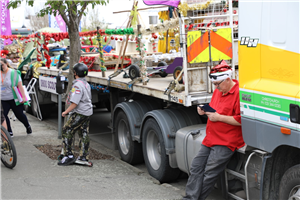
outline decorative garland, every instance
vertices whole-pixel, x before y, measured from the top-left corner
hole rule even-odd
[[[135,33],[133,28],[127,28],[125,29],[116,29],[118,30],[112,29],[107,29],[105,30],[105,34],[110,35],[134,35]]]
[[[100,35],[98,32],[97,36],[97,40],[99,47],[99,51],[100,55],[99,60],[100,58],[100,64],[101,62],[100,67],[101,71],[103,72],[107,70],[105,66],[104,67],[104,62],[103,49],[101,40],[102,40]]]
[[[230,22],[229,21],[223,22],[212,22],[212,21],[208,23],[203,23],[195,24],[185,25],[185,28],[189,30],[189,31],[194,29],[198,27],[212,27],[225,26],[229,26]],[[238,21],[233,21],[234,26],[235,25],[238,25]]]
[[[189,6],[187,2],[185,2],[181,3],[178,7],[180,13],[185,17],[187,16],[187,11],[194,10],[202,10],[207,9],[210,4],[211,4],[212,0],[207,1],[205,4],[194,4],[190,6]]]

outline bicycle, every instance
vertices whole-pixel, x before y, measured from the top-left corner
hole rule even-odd
[[[11,137],[7,130],[1,125],[1,160],[4,165],[8,168],[12,169],[16,166],[17,160],[17,156],[16,149],[13,142]]]

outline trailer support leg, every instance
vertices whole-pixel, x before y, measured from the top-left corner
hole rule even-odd
[[[112,125],[113,115],[114,110],[115,106],[119,103],[119,90],[114,88],[109,88],[110,94],[110,98],[111,114],[111,120],[110,124],[111,122],[112,139],[112,146],[113,150],[117,150],[118,149],[117,144],[117,136],[115,132],[114,126]]]

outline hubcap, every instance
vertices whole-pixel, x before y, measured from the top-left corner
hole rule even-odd
[[[294,187],[291,191],[289,195],[289,199],[287,200],[300,200],[300,185],[298,185]]]
[[[132,77],[135,77],[136,75],[136,74],[135,70],[131,70],[131,72],[130,72]]]
[[[125,121],[125,120],[121,119],[118,125],[118,139],[120,148],[123,154],[126,155],[128,154],[130,146],[129,143],[130,145],[129,134],[130,134],[128,129],[127,124]]]
[[[161,146],[159,140],[156,135],[155,132],[156,131],[150,130],[147,135],[146,146],[148,159],[151,166],[154,170],[158,170],[161,164]]]

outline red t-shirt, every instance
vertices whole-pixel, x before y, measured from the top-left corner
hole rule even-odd
[[[208,119],[207,123],[206,132],[206,136],[202,143],[206,146],[210,147],[218,145],[226,146],[233,151],[244,146],[245,144],[243,139],[242,134],[241,126],[236,126],[232,125],[222,122],[213,122]],[[224,95],[218,90],[216,88],[213,94],[212,99],[209,105],[216,110],[216,112],[222,115],[233,116],[237,122],[241,123],[240,109],[239,90],[239,85],[237,80],[233,80],[236,84],[232,87],[230,91]]]

